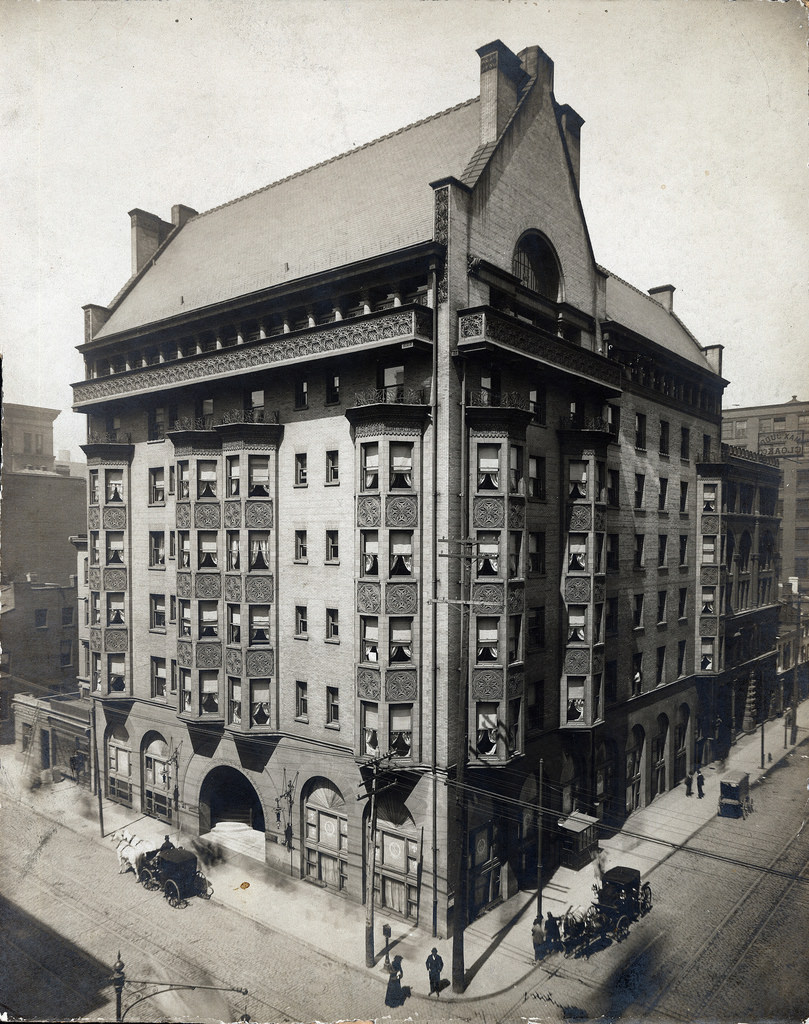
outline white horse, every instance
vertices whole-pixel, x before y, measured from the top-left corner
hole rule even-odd
[[[139,880],[145,858],[150,854],[155,852],[162,845],[153,841],[140,839],[126,829],[113,834],[112,840],[117,843],[117,854],[119,862],[119,874],[125,873],[131,868]]]

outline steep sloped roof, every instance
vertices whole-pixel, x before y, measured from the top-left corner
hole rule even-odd
[[[641,291],[603,267],[599,267],[607,275],[606,286],[606,318],[622,325],[702,368],[714,372],[697,341],[688,329],[676,315],[651,296]]]
[[[460,177],[479,141],[479,98],[478,97],[207,212],[189,221],[165,246],[154,263],[124,295],[97,337],[101,338],[310,275],[424,241],[433,237],[433,191],[428,183],[449,176]]]

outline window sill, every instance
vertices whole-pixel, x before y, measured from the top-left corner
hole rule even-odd
[[[668,573],[669,569],[668,565],[658,565],[658,572],[667,573]]]
[[[667,509],[663,508],[659,508],[658,511],[659,516],[663,516],[667,518],[669,517],[669,512]]]
[[[165,564],[150,564],[148,568],[151,570],[165,571],[166,568]]]
[[[646,513],[646,509],[638,506],[635,506],[633,510],[635,515],[645,517]]]
[[[297,640],[308,641],[309,638],[308,633],[301,633],[299,634],[294,634],[293,638]]]
[[[633,632],[636,633],[644,633],[646,628],[642,625],[634,625],[633,628]]]
[[[166,503],[165,499],[161,501],[148,501],[148,507],[165,507]]]
[[[326,729],[334,731],[339,731],[340,727],[339,723],[327,722],[324,726]]]
[[[659,453],[659,457],[667,461],[670,459],[670,453],[668,452],[660,451]]]
[[[340,559],[327,559],[324,561],[324,565],[329,566],[340,566]]]
[[[293,487],[297,489],[304,489],[308,487],[308,483],[309,482],[305,483],[295,482],[297,483],[294,483]]]
[[[340,481],[338,480],[332,481],[328,481],[328,480],[324,482],[324,486],[329,487],[336,487],[340,485]]]
[[[335,645],[340,645],[340,638],[326,637],[324,639],[324,643]]]
[[[294,720],[295,721],[302,724],[309,724],[309,717],[306,715],[302,715],[300,716],[296,716]]]
[[[155,634],[166,635],[167,631],[165,627],[153,627],[155,626],[149,628],[149,632]]]
[[[310,408],[307,402],[306,404],[298,405],[293,405],[293,411],[306,411]]]
[[[297,558],[293,560],[293,564],[307,565],[309,560],[307,559],[309,558]]]

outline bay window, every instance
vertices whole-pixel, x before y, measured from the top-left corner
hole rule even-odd
[[[411,662],[412,658],[412,619],[404,617],[394,617],[389,620],[389,663]]]
[[[250,725],[255,726],[267,726],[270,722],[270,678],[265,678],[250,680]]]
[[[200,531],[198,534],[198,568],[216,568],[218,563],[217,554],[217,535],[215,531]]]
[[[107,564],[123,564],[124,536],[122,531],[108,531],[106,534],[106,558]]]
[[[477,535],[477,576],[497,576],[499,572],[499,534],[495,532],[487,532],[479,531]]]
[[[391,461],[390,472],[390,489],[412,489],[412,459],[413,445],[409,443],[390,443],[390,457]]]
[[[378,718],[378,704],[362,700],[360,708],[361,748],[360,753],[374,757],[379,754]]]
[[[249,531],[248,535],[250,556],[249,567],[252,570],[264,570],[269,569],[270,565],[269,544],[269,531]]]
[[[412,531],[395,531],[390,531],[390,576],[412,576]]]
[[[476,709],[477,722],[476,737],[476,750],[479,755],[486,756],[496,754],[498,733],[498,721],[497,716],[498,706],[497,702],[477,702]]]
[[[227,531],[226,535],[227,555],[227,569],[233,571],[239,570],[240,566],[240,537],[238,531]]]
[[[379,572],[378,561],[379,543],[377,530],[363,530],[361,533],[361,545],[362,575],[369,576],[378,576]]]
[[[187,499],[190,497],[189,476],[189,464],[187,460],[176,462],[177,497],[180,499]]]
[[[574,500],[583,499],[587,498],[587,462],[577,460],[569,462],[569,480],[568,497]]]
[[[585,708],[585,676],[567,676],[567,699],[566,722],[578,721],[583,717]]]
[[[509,452],[509,492],[513,494],[522,494],[524,489],[523,478],[523,450],[521,446],[511,445]]]
[[[228,677],[228,690],[229,694],[228,713],[228,721],[232,724],[240,724],[242,712],[242,684],[240,679],[236,677]]]
[[[240,643],[241,635],[241,609],[239,605],[233,604],[227,604],[227,642],[231,644],[236,644]]]
[[[570,533],[569,538],[568,571],[582,571],[586,569],[586,556],[587,534]]]
[[[197,497],[201,499],[204,498],[213,498],[217,496],[216,477],[216,467],[217,465],[215,460],[199,460],[197,463]]]
[[[180,711],[189,712],[193,710],[191,669],[186,668],[179,668],[180,686]]]
[[[218,605],[216,601],[209,600],[199,601],[198,608],[198,614],[199,636],[203,638],[217,637],[218,633]]]
[[[182,530],[178,532],[179,562],[179,568],[190,568],[191,564],[190,549],[190,532]]]
[[[270,493],[269,466],[269,456],[260,456],[250,455],[248,459],[248,496],[253,497],[268,497]],[[296,479],[296,483],[305,483],[305,454],[304,457],[303,479]]]
[[[107,469],[105,472],[105,490],[107,502],[123,502],[123,469]]]
[[[378,662],[379,658],[378,649],[378,617],[374,616],[361,616],[361,634],[362,660],[366,662]]]
[[[240,464],[239,455],[234,456],[230,456],[226,458],[226,492],[228,497],[237,497],[240,493]]]
[[[191,606],[190,601],[181,599],[179,602],[180,618],[180,636],[186,637],[190,637],[192,632],[191,625]]]
[[[584,642],[586,638],[586,606],[580,605],[571,605],[568,609],[568,642]]]
[[[199,677],[200,703],[200,709],[203,714],[218,714],[219,710],[219,675],[218,670],[199,670]]]
[[[388,748],[390,753],[397,757],[410,757],[412,748],[412,705],[399,704],[389,706],[389,727]]]
[[[112,626],[125,624],[124,611],[124,593],[107,593],[107,624]]]
[[[494,617],[477,617],[476,624],[476,661],[481,662],[496,662],[498,658],[498,619]]]
[[[250,645],[265,645],[270,643],[270,609],[269,605],[252,605],[249,609],[249,619]]]
[[[508,562],[509,578],[516,578],[522,575],[521,553],[522,537],[522,532],[511,531],[508,536]]]
[[[500,445],[493,445],[479,444],[477,448],[477,482],[478,490],[499,490],[499,461]]]
[[[362,482],[362,490],[377,490],[379,486],[379,448],[378,443],[366,443],[361,445],[361,452],[362,460],[361,464]]]
[[[125,689],[125,656],[122,654],[109,654],[107,666],[108,674],[108,692],[123,692]]]

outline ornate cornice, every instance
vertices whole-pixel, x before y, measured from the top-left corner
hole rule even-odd
[[[400,307],[354,320],[337,322],[170,362],[73,384],[74,407],[81,408],[129,395],[159,391],[202,380],[239,375],[247,371],[258,370],[358,348],[371,348],[388,342],[413,340],[432,341],[432,309],[420,306]]]

